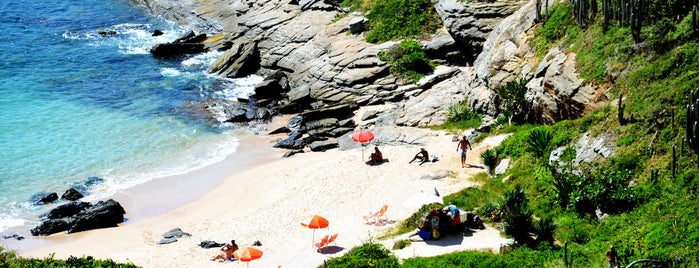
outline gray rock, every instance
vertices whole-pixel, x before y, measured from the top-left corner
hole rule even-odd
[[[506,159],[502,159],[500,162],[496,167],[494,173],[495,171],[495,175],[499,175],[504,174],[507,170],[509,166],[510,160],[510,158],[504,158]]]
[[[324,141],[315,141],[308,145],[312,152],[313,151],[316,152],[320,151],[324,151],[338,147],[338,145],[337,141],[326,140]]]
[[[445,170],[438,170],[424,175],[420,177],[420,179],[425,180],[437,180],[445,178],[449,176],[450,172],[451,171]]]

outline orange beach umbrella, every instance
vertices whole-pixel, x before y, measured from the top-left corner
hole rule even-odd
[[[330,225],[329,224],[328,220],[321,216],[317,215],[313,215],[306,218],[301,221],[301,225],[308,228],[313,229],[313,240],[311,241],[315,241],[314,240],[315,229],[326,228]]]
[[[261,258],[263,252],[255,248],[251,247],[244,247],[234,251],[233,255],[236,259],[245,262],[247,262],[249,268],[249,262],[253,260]]]

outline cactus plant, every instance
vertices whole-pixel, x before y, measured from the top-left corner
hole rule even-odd
[[[692,151],[699,156],[699,126],[698,122],[699,118],[699,98],[695,95],[695,91],[690,92],[690,98],[686,108],[686,125],[685,127],[687,144],[691,151]],[[699,157],[697,163],[699,167]]]

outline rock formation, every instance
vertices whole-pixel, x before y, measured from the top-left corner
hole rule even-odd
[[[228,111],[225,121],[238,122],[267,118],[276,113],[301,113],[300,127],[289,127],[289,138],[278,143],[277,147],[299,149],[314,143],[315,149],[332,148],[338,137],[352,130],[356,125],[347,121],[359,107],[389,104],[391,108],[374,114],[368,122],[356,122],[360,127],[381,126],[420,126],[443,123],[449,107],[466,99],[473,111],[493,117],[498,116],[495,89],[507,82],[522,76],[529,79],[527,98],[540,122],[551,123],[559,120],[578,117],[601,101],[605,93],[581,80],[574,71],[575,63],[574,55],[562,50],[554,51],[540,64],[529,42],[536,26],[535,1],[518,1],[510,0],[465,2],[456,0],[435,0],[435,8],[445,24],[446,32],[435,33],[430,40],[420,41],[427,54],[440,65],[434,72],[415,84],[403,81],[390,74],[387,63],[380,60],[377,55],[398,43],[392,42],[373,44],[364,42],[366,19],[362,14],[345,12],[336,1],[223,0],[206,2],[184,1],[177,10],[171,0],[132,0],[154,14],[192,28],[207,29],[222,37],[207,47],[226,51],[210,68],[210,72],[227,77],[239,77],[254,73],[267,77],[251,100],[243,100],[244,105],[213,100],[204,106],[208,109]],[[307,127],[322,119],[329,119],[315,128]],[[179,14],[178,10],[193,10],[192,14]],[[327,117],[310,117],[320,113]]]

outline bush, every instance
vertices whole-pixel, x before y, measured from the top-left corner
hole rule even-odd
[[[432,2],[428,0],[388,0],[384,1],[374,1],[374,5],[371,11],[367,15],[370,30],[366,38],[366,42],[375,43],[405,38],[413,38],[431,34],[442,26],[442,22],[435,10]]]
[[[418,42],[411,40],[405,40],[398,45],[391,48],[387,51],[383,51],[379,53],[379,58],[383,61],[388,62],[390,71],[392,74],[404,79],[416,82],[427,74],[433,71],[433,67],[431,61],[426,54]]]
[[[488,169],[489,174],[494,175],[494,171],[498,163],[498,157],[496,151],[493,149],[489,149],[484,151],[481,153],[481,159]]]
[[[551,131],[547,128],[536,128],[531,131],[528,139],[527,140],[529,151],[533,153],[537,157],[543,157],[548,153],[550,148],[549,144],[553,137],[552,136]]]
[[[53,256],[42,259],[26,258],[22,258],[16,255],[15,251],[6,251],[0,246],[0,267],[14,268],[37,267],[57,267],[86,268],[100,267],[107,268],[137,268],[138,266],[131,264],[125,264],[117,263],[110,259],[102,260],[95,259],[91,256],[83,257],[76,257],[72,256],[65,260],[53,259]]]
[[[520,79],[507,82],[506,84],[501,86],[496,90],[497,94],[496,102],[499,103],[499,107],[504,115],[511,123],[512,121],[522,123],[529,120],[529,106],[525,98],[525,95],[527,90],[526,85],[530,80],[521,77]]]
[[[368,242],[360,246],[352,249],[344,255],[336,258],[331,258],[323,265],[318,267],[328,267],[341,268],[345,267],[349,268],[370,267],[384,267],[389,268],[396,267],[400,267],[397,257],[391,253],[388,249],[385,248],[380,244]]]
[[[476,113],[471,110],[468,104],[468,99],[467,99],[457,104],[450,106],[447,114],[447,122],[455,122],[457,121],[473,119],[478,117]]]

